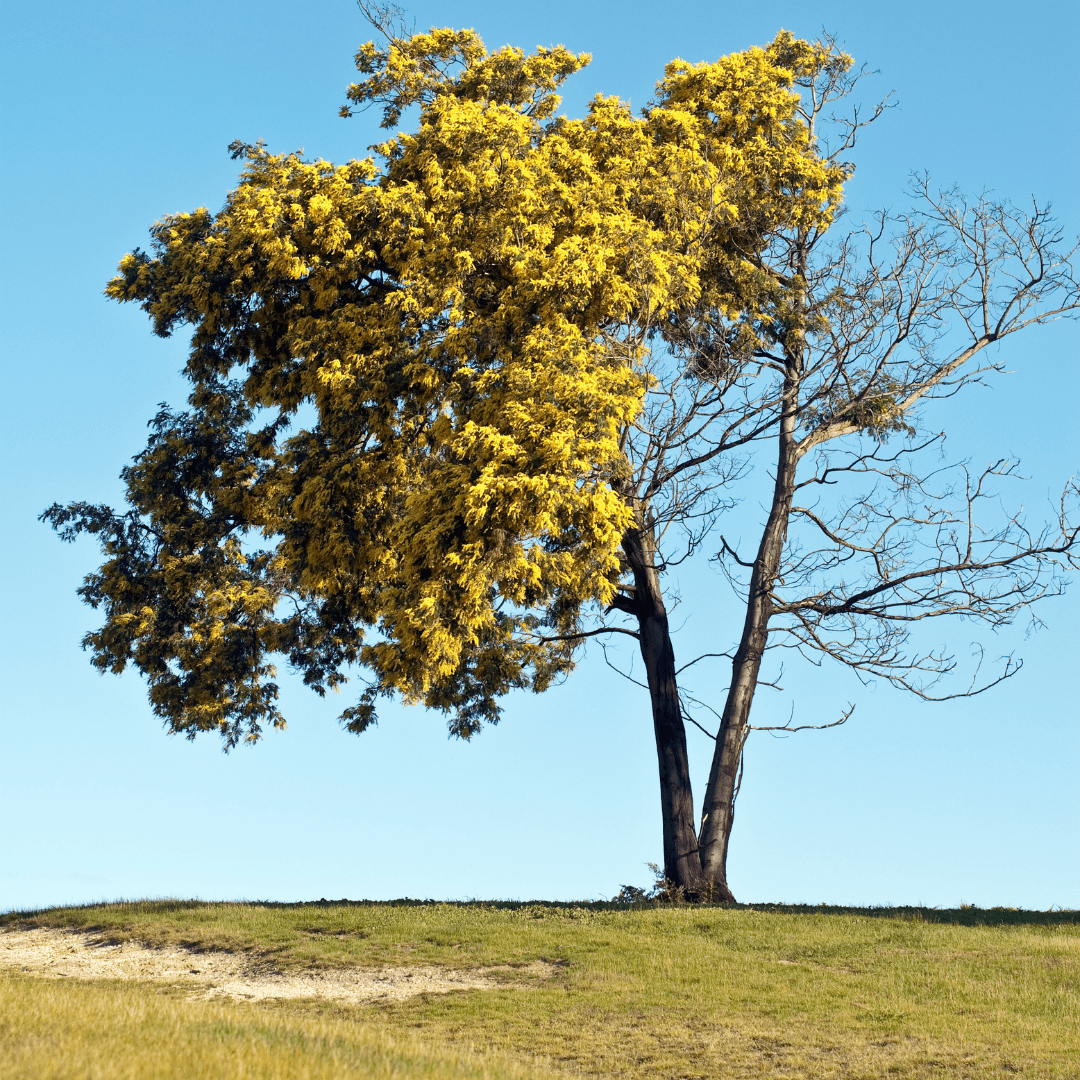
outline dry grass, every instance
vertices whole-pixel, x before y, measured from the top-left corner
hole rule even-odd
[[[439,1048],[423,1044],[415,1035],[391,1035],[385,1024],[376,1027],[349,1017],[322,1017],[266,1007],[193,1001],[161,988],[135,983],[92,983],[33,979],[10,973],[0,973],[0,1077],[22,1080],[315,1080],[391,1080],[539,1080],[556,1075],[498,1054],[477,1054],[465,1047]]]
[[[332,1032],[373,1031],[386,1040],[407,1032],[433,1061],[472,1050],[521,1068],[554,1067],[595,1075],[643,1078],[951,1078],[973,1080],[1014,1076],[1066,1080],[1080,1078],[1080,913],[683,907],[523,904],[395,904],[213,905],[164,901],[0,916],[0,924],[81,927],[108,941],[129,938],[245,952],[281,968],[422,962],[461,967],[547,960],[562,963],[558,977],[522,991],[474,991],[361,1008],[323,1003],[291,1004],[266,1015],[235,1006],[240,1017],[275,1016],[275,1023],[329,1025]],[[191,1004],[158,997],[180,1015]],[[102,1072],[102,1077],[150,1074]],[[323,1075],[294,1070],[280,1075]]]

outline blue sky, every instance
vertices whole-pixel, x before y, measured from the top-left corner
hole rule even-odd
[[[118,470],[140,449],[157,402],[182,403],[184,341],[154,339],[142,314],[104,301],[102,289],[118,260],[162,213],[221,204],[237,173],[225,150],[235,137],[335,160],[361,155],[376,136],[374,117],[337,118],[356,46],[369,36],[351,0],[173,0],[57,2],[8,10],[3,55],[3,283],[3,561],[8,568],[0,661],[0,909],[140,896],[272,899],[427,897],[608,898],[625,882],[645,884],[661,850],[655,758],[646,696],[590,655],[567,683],[543,696],[510,698],[503,723],[469,744],[447,741],[442,718],[416,709],[384,708],[380,727],[357,739],[334,724],[340,707],[287,684],[283,703],[290,730],[224,756],[214,736],[192,743],[165,736],[150,712],[137,676],[98,677],[77,644],[96,618],[73,594],[98,557],[91,542],[62,546],[35,517],[54,500],[118,501]],[[850,699],[859,707],[846,727],[779,740],[759,733],[750,741],[731,854],[730,882],[740,900],[1080,907],[1080,713],[1076,696],[1080,587],[1040,609],[1048,628],[1027,638],[1022,626],[986,640],[991,656],[1018,648],[1027,665],[1011,683],[979,698],[930,707],[883,687],[862,689],[842,671],[794,672],[786,693],[762,696],[758,719],[827,721]],[[411,4],[417,25],[475,26],[490,46],[560,44],[595,55],[592,66],[574,78],[564,105],[573,114],[598,90],[644,104],[667,59],[704,60],[769,40],[781,26],[805,37],[831,30],[871,70],[867,100],[895,91],[897,105],[862,141],[848,200],[856,212],[901,203],[908,174],[926,168],[941,185],[1052,202],[1068,233],[1080,232],[1077,95],[1072,67],[1060,57],[1080,29],[1076,5],[1034,1],[1021,17],[1006,3],[616,3],[529,5],[454,2]],[[941,413],[953,455],[979,464],[1007,454],[1021,457],[1029,480],[1015,495],[1035,514],[1080,466],[1080,327],[1064,323],[1018,339],[1002,357],[1013,372]],[[675,646],[686,657],[733,630],[735,614],[719,579],[700,568],[684,581],[686,621]],[[699,799],[708,765],[706,738],[690,733]],[[700,697],[720,693],[719,669],[693,686]],[[952,626],[948,643],[965,653],[971,628]]]

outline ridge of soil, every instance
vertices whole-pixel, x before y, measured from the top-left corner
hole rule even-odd
[[[226,997],[241,1000],[319,998],[358,1004],[400,1000],[419,994],[514,987],[504,977],[512,971],[507,966],[457,970],[428,965],[361,967],[291,973],[277,972],[246,957],[224,952],[201,952],[174,946],[156,947],[134,942],[111,944],[99,942],[92,933],[43,928],[0,931],[0,968],[19,970],[41,978],[121,979],[160,982],[192,988],[194,998]],[[547,978],[554,974],[558,965],[538,961],[513,970]]]

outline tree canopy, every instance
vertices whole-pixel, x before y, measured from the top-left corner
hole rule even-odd
[[[627,469],[622,443],[651,379],[642,360],[688,305],[743,312],[762,288],[753,253],[779,224],[826,225],[839,200],[845,169],[819,157],[797,110],[796,78],[849,60],[782,32],[773,43],[706,64],[671,63],[642,116],[615,98],[596,97],[583,120],[556,117],[559,85],[590,58],[560,49],[487,51],[475,32],[442,30],[362,46],[355,59],[364,78],[347,90],[353,106],[380,103],[385,127],[418,105],[418,123],[374,148],[375,156],[337,166],[236,143],[245,170],[222,210],[168,216],[154,226],[152,251],[126,255],[107,295],[143,305],[160,336],[191,327],[189,410],[157,414],[148,446],[124,472],[130,510],[75,504],[49,512],[57,527],[99,534],[108,559],[81,589],[85,600],[105,609],[105,625],[85,638],[97,667],[118,672],[131,662],[149,679],[152,706],[173,731],[221,730],[229,744],[257,737],[263,722],[281,725],[272,655],[283,655],[318,693],[341,684],[350,665],[363,669],[368,685],[342,718],[356,732],[371,723],[380,693],[449,712],[452,731],[467,737],[498,714],[497,698],[515,686],[541,690],[569,667],[582,611],[611,604],[620,576],[620,543],[633,511],[618,486]]]

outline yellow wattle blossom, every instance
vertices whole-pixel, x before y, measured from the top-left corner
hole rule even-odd
[[[147,675],[154,707],[175,731],[223,730],[229,740],[257,737],[262,722],[280,723],[271,655],[282,654],[318,692],[340,685],[350,664],[364,669],[369,688],[343,718],[354,731],[372,722],[374,698],[387,693],[447,711],[461,736],[498,717],[497,698],[515,686],[542,689],[572,666],[571,635],[584,609],[610,604],[620,577],[620,547],[635,510],[616,481],[627,469],[620,441],[649,386],[648,349],[680,311],[703,305],[729,313],[750,310],[764,287],[753,254],[781,224],[828,224],[845,176],[818,156],[791,89],[795,74],[837,57],[783,33],[770,45],[699,65],[673,61],[641,117],[616,98],[597,97],[582,120],[556,116],[559,86],[589,59],[561,49],[487,51],[474,32],[441,29],[356,54],[362,79],[347,92],[354,105],[382,104],[386,127],[418,104],[419,125],[387,140],[372,158],[336,165],[238,144],[245,170],[222,210],[169,216],[153,227],[153,251],[125,255],[107,295],[143,305],[159,335],[190,326],[190,410],[158,414],[148,447],[125,472],[131,509],[123,515],[83,504],[55,510],[54,524],[101,535],[107,562],[84,586],[84,598],[105,608],[106,624],[86,639],[100,667],[118,671],[131,662]]]

